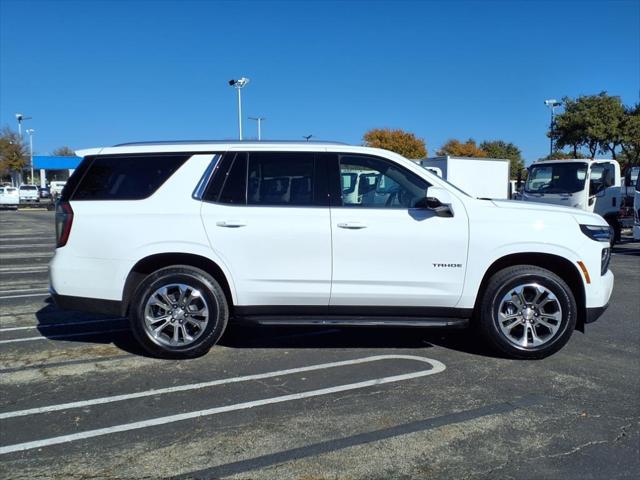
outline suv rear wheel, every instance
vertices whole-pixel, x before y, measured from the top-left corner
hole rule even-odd
[[[137,289],[133,297],[130,312],[131,327],[136,338],[146,351],[155,356],[175,358],[191,358],[203,355],[220,339],[226,327],[229,311],[224,293],[218,282],[207,273],[194,267],[178,265],[161,269],[146,277]]]
[[[479,323],[482,333],[493,347],[512,358],[533,359],[543,358],[556,352],[567,343],[575,328],[577,316],[577,305],[572,291],[562,279],[551,271],[531,265],[519,265],[501,270],[491,277],[481,300]]]

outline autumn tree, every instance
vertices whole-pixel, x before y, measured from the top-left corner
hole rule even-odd
[[[479,147],[473,139],[469,139],[464,143],[463,143],[456,139],[451,139],[444,144],[437,153],[437,155],[442,156],[447,155],[457,157],[478,157],[482,158],[487,156],[486,152]]]
[[[363,137],[364,144],[369,147],[380,148],[392,151],[401,155],[409,159],[420,159],[427,156],[427,151],[424,139],[418,138],[412,133],[399,129],[394,129],[385,128],[381,129],[372,129],[366,132]]]
[[[496,140],[492,141],[483,141],[480,145],[480,149],[485,153],[487,157],[499,159],[506,159],[510,160],[510,169],[512,178],[516,178],[518,173],[524,169],[524,163],[520,149],[515,144],[501,140]]]
[[[76,156],[76,154],[74,150],[67,146],[63,146],[56,149],[52,152],[52,155],[57,156],[63,156],[67,157],[68,156]]]
[[[27,155],[27,150],[26,146],[20,138],[19,135],[8,127],[4,127],[0,132],[0,174],[4,176],[22,169],[26,163]]]

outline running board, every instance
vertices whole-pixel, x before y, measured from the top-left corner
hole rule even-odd
[[[307,325],[314,326],[320,325],[333,326],[396,327],[410,327],[463,328],[468,326],[469,319],[465,318],[445,318],[435,317],[423,318],[396,316],[374,317],[344,316],[282,316],[250,315],[248,316],[237,317],[237,320],[264,325],[297,326],[303,326]]]

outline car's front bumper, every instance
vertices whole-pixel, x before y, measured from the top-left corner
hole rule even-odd
[[[606,305],[599,307],[586,308],[586,315],[584,321],[585,324],[593,323],[605,312],[609,305],[608,302]]]

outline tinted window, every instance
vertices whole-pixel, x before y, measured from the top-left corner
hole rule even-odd
[[[278,205],[305,206],[314,204],[314,182],[315,154],[304,152],[251,152],[249,158],[249,163],[247,189],[247,203],[253,205]]]
[[[207,187],[202,200],[217,202],[219,198],[222,188],[226,181],[228,172],[233,164],[236,153],[234,152],[226,152],[221,159],[216,165],[211,179]]]
[[[245,153],[237,153],[230,169],[226,175],[226,179],[222,188],[222,191],[219,198],[219,203],[236,204],[246,204],[247,154]]]
[[[191,155],[187,154],[177,154],[161,155],[155,154],[153,155],[109,156],[98,156],[93,159],[72,196],[72,200],[134,200],[146,198],[153,194]]]
[[[425,197],[430,184],[418,176],[407,170],[388,161],[374,157],[350,155],[342,155],[340,159],[341,192],[342,206],[372,208],[412,208],[417,201]]]

